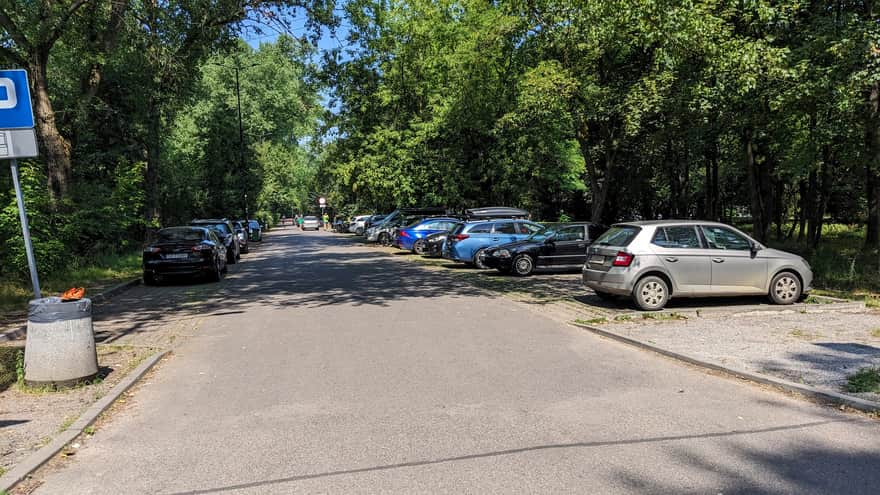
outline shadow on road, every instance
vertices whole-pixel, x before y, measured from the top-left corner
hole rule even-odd
[[[526,454],[538,451],[569,449],[582,449],[660,443],[680,444],[674,451],[685,462],[702,468],[725,480],[722,484],[724,493],[768,493],[760,484],[767,479],[749,479],[747,474],[704,462],[690,454],[691,450],[680,445],[696,440],[723,439],[813,428],[834,423],[856,422],[860,419],[839,419],[755,429],[602,441],[589,441],[539,445],[441,458],[339,470],[254,481],[218,487],[175,493],[171,495],[202,495],[256,488],[315,479],[467,461],[488,458]],[[833,452],[807,447],[794,452],[776,448],[773,453],[741,450],[736,458],[743,458],[763,468],[758,470],[764,477],[769,470],[791,487],[791,493],[827,493],[874,494],[880,483],[880,471],[874,469],[880,462],[880,456],[846,452]],[[616,478],[632,488],[636,493],[681,493],[683,486],[666,486],[648,479],[642,473],[650,471],[633,464],[633,469],[618,472]]]

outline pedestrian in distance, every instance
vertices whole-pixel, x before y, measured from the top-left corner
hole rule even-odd
[[[303,217],[302,215],[298,215],[296,221],[297,221],[297,225],[302,231],[303,221]]]
[[[330,223],[330,219],[329,214],[325,213],[322,218],[325,232],[326,231],[330,231],[331,227]]]

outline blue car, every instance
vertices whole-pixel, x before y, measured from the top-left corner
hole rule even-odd
[[[415,222],[405,227],[399,228],[395,243],[399,248],[412,251],[418,254],[425,254],[425,238],[432,234],[443,232],[447,232],[458,224],[460,220],[453,218],[426,218]]]
[[[496,220],[487,220],[463,223],[458,225],[449,233],[443,248],[443,258],[474,265],[480,268],[485,268],[481,254],[488,248],[507,243],[526,239],[532,234],[543,229],[542,225],[522,219],[500,219]]]

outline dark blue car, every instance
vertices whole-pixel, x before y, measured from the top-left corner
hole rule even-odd
[[[425,254],[425,238],[432,234],[449,231],[461,221],[455,218],[439,217],[433,218],[426,218],[399,229],[396,239],[396,244],[399,248],[413,251],[417,254]]]

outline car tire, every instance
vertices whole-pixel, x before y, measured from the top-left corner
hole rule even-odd
[[[478,250],[475,254],[473,263],[476,268],[483,270],[488,269],[488,268],[483,261],[483,255],[487,249],[483,248]]]
[[[359,227],[357,228],[356,229],[355,234],[358,236],[363,236],[364,234],[364,228]]]
[[[234,251],[230,251],[231,255],[227,254],[227,264],[234,264],[237,262],[237,258],[235,253]]]
[[[517,276],[526,276],[531,275],[534,270],[535,262],[533,258],[526,254],[520,254],[513,258],[512,263],[512,272]]]
[[[634,302],[639,309],[646,311],[656,311],[664,308],[669,299],[669,287],[665,280],[657,276],[649,275],[639,280],[634,287],[632,295]]]
[[[389,246],[390,244],[390,238],[389,234],[385,233],[381,233],[378,237],[378,243],[382,246]]]
[[[789,271],[779,272],[770,282],[769,298],[774,304],[783,305],[793,304],[799,300],[802,294],[802,285],[797,275]]]
[[[248,254],[249,252],[249,247],[250,246],[246,247],[240,252],[243,254]]]
[[[413,252],[418,255],[424,256],[426,253],[426,244],[424,240],[420,239],[421,240],[417,240],[413,246]]]
[[[215,262],[214,270],[209,274],[210,281],[215,282],[219,282],[222,277],[222,273],[221,264],[218,258]]]
[[[144,272],[143,277],[144,284],[148,286],[153,286],[158,285],[158,280],[154,275],[150,273]]]

